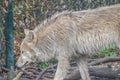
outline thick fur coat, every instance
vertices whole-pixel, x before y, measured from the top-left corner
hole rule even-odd
[[[90,80],[89,74],[88,73],[87,62],[87,58],[96,54],[101,50],[101,48],[108,46],[110,44],[116,44],[117,47],[120,48],[120,4],[116,4],[118,5],[115,5],[104,7],[99,8],[91,10],[77,11],[73,12],[65,11],[64,12],[53,15],[50,19],[44,21],[38,26],[33,30],[26,30],[25,28],[25,32],[26,36],[21,44],[21,55],[19,59],[18,60],[16,65],[19,67],[23,66],[23,65],[32,61],[47,61],[52,58],[57,58],[58,60],[58,65],[54,80],[63,80],[65,77],[67,73],[67,71],[69,67],[69,63],[73,56],[76,60],[83,80]]]

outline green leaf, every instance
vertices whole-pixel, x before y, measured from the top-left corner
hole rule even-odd
[[[50,65],[46,62],[44,62],[40,64],[40,67],[43,68],[43,69],[48,67]]]
[[[113,44],[112,44],[108,47],[111,49],[115,49],[117,47]]]
[[[110,56],[112,57],[116,57],[118,55],[114,52],[111,52]]]

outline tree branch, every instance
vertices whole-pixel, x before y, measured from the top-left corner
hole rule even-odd
[[[90,65],[97,65],[103,63],[109,62],[120,61],[120,57],[104,57],[106,58],[102,58],[95,60],[97,61],[92,61],[92,62],[88,64]]]

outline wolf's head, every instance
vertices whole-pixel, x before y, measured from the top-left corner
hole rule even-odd
[[[16,64],[17,67],[21,67],[25,65],[26,64],[31,63],[29,62],[34,62],[35,60],[35,53],[33,49],[31,48],[35,46],[34,45],[37,40],[36,34],[31,30],[24,29],[26,30],[24,30],[25,34],[25,37],[21,44],[20,49],[21,53],[19,58]]]

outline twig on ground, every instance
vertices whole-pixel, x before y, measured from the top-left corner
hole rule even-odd
[[[10,70],[10,69],[3,67],[1,67],[1,69],[7,72],[11,71]]]
[[[57,64],[50,66],[47,68],[42,70],[39,74],[35,80],[39,80],[44,74],[48,69],[53,68],[57,66]]]
[[[20,77],[24,74],[28,75],[30,74],[26,72],[24,67],[24,69],[20,69],[19,67],[20,71],[13,80],[19,80]]]
[[[13,80],[20,80],[18,79],[22,76],[23,72],[19,72]]]
[[[97,65],[101,63],[109,62],[120,61],[120,57],[106,57],[104,58],[96,59],[96,61],[93,61],[88,64],[90,65]]]

